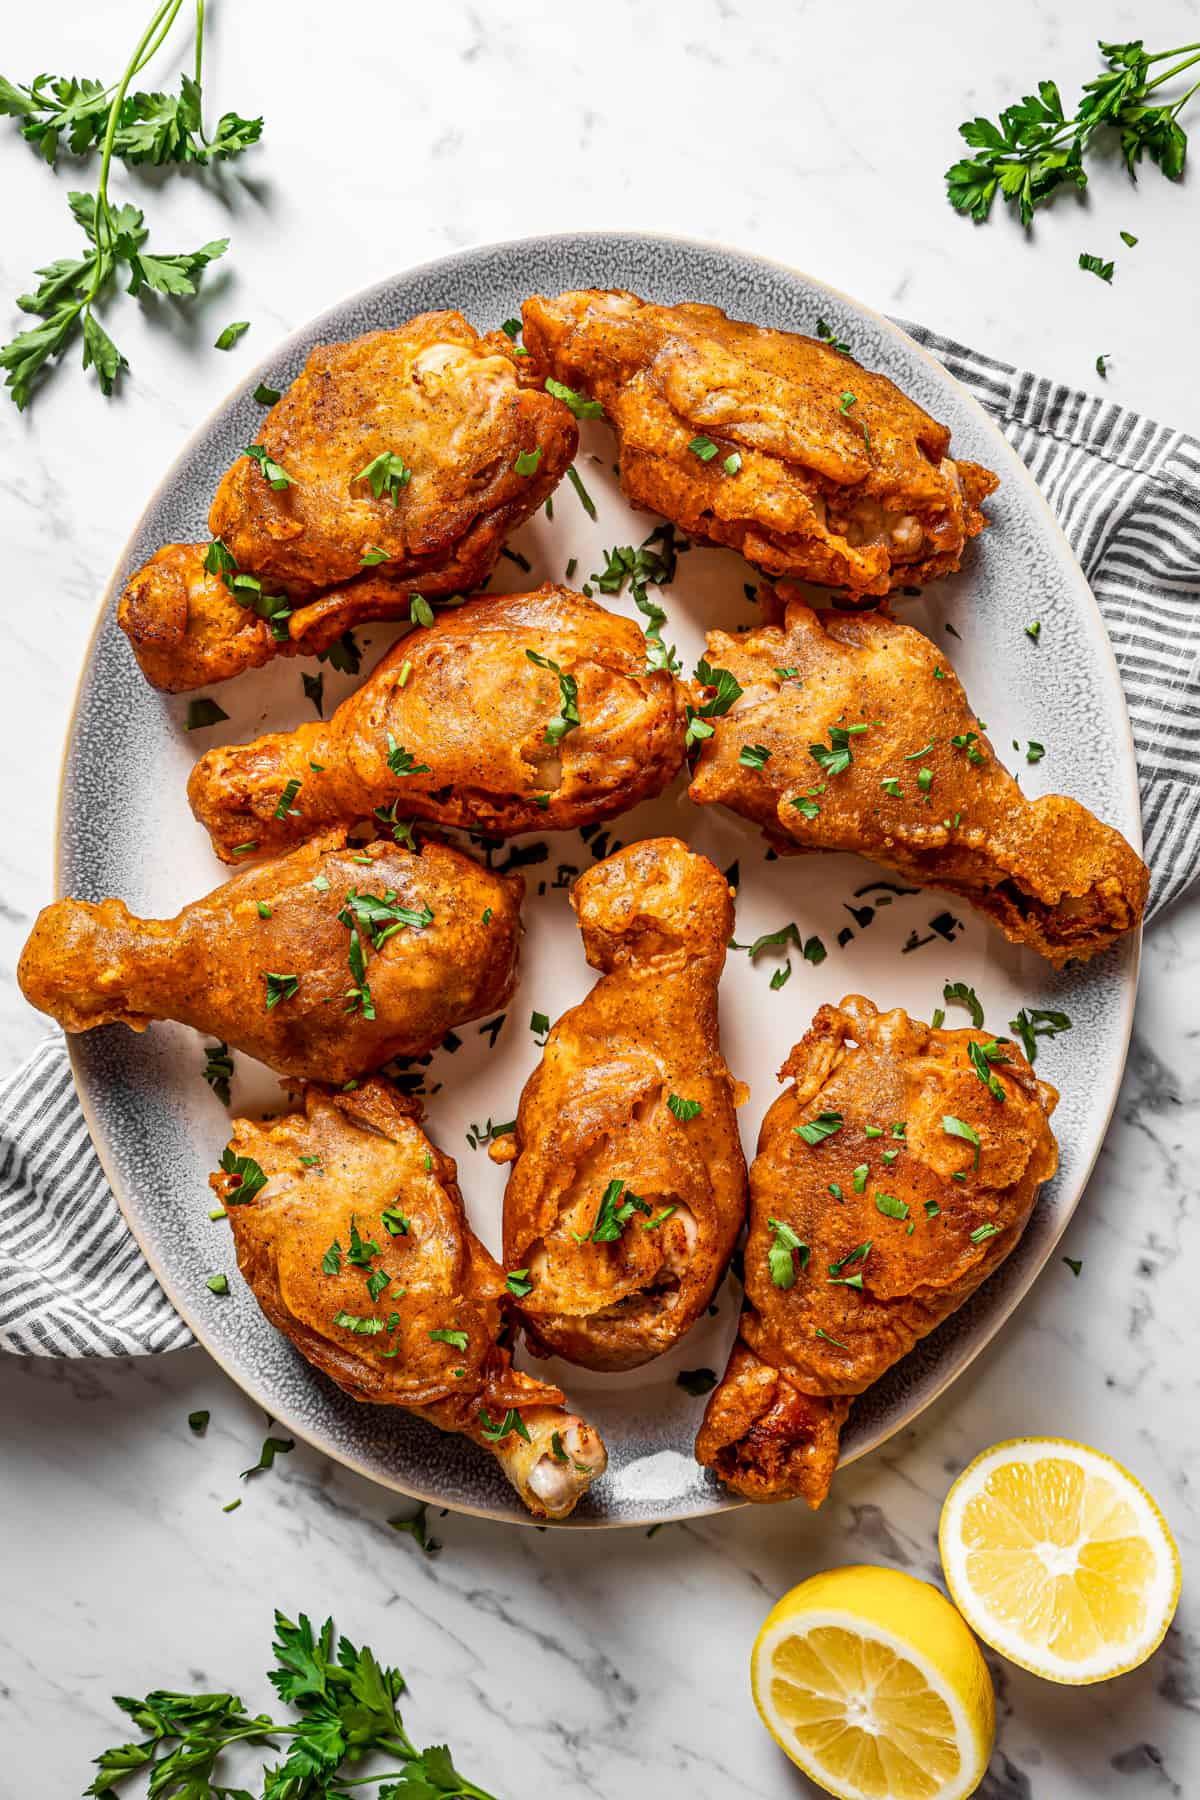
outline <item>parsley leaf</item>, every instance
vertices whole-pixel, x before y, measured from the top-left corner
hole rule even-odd
[[[701,1101],[683,1098],[676,1094],[672,1093],[668,1096],[667,1103],[670,1112],[681,1122],[687,1122],[702,1112],[703,1108]]]
[[[221,1042],[206,1046],[206,1060],[202,1076],[219,1100],[227,1107],[231,1104],[230,1083],[234,1073],[234,1064],[226,1043]]]
[[[843,1126],[843,1115],[836,1112],[822,1112],[813,1120],[794,1128],[794,1132],[811,1146],[815,1146],[840,1131]]]
[[[545,733],[545,741],[552,745],[558,744],[569,732],[580,724],[577,700],[577,678],[563,672],[557,662],[528,648],[525,653],[530,662],[557,675],[560,695],[559,712],[548,722]]]
[[[468,1348],[468,1333],[462,1330],[446,1328],[430,1329],[427,1334],[430,1341],[444,1343],[462,1352]]]
[[[230,324],[223,329],[215,341],[215,347],[221,350],[226,351],[234,347],[237,342],[250,328],[250,321],[239,321]]]
[[[224,1195],[224,1206],[246,1204],[257,1194],[266,1183],[268,1177],[254,1158],[235,1156],[231,1146],[226,1146],[220,1160],[220,1167],[225,1174],[237,1178],[237,1185]]]
[[[994,1100],[1004,1102],[1006,1097],[1003,1085],[991,1069],[991,1063],[1003,1063],[1008,1060],[1007,1053],[996,1039],[983,1045],[973,1038],[967,1045],[969,1059],[979,1079],[988,1089]]]
[[[1022,1008],[1014,1019],[1009,1021],[1009,1029],[1020,1039],[1027,1058],[1031,1065],[1035,1063],[1037,1054],[1037,1040],[1042,1037],[1052,1038],[1072,1028],[1072,1022],[1068,1015],[1060,1011],[1031,1008]]]
[[[592,418],[600,418],[604,416],[604,410],[601,403],[586,398],[553,377],[546,377],[545,388],[547,392],[565,404],[577,419]]]
[[[189,701],[185,729],[189,732],[210,727],[227,720],[229,716],[218,703],[208,696]]]
[[[478,1414],[483,1436],[488,1442],[497,1443],[514,1432],[528,1443],[532,1441],[528,1429],[519,1412],[513,1408],[507,1409],[502,1420],[494,1422],[485,1408],[480,1407]]]
[[[294,997],[299,988],[299,978],[296,974],[268,972],[264,971],[263,976],[266,986],[266,1003],[265,1010],[270,1011],[282,1000]]]
[[[980,1161],[980,1140],[978,1132],[969,1124],[951,1115],[944,1115],[942,1121],[943,1129],[946,1134],[966,1141],[974,1147],[974,1155],[973,1168],[978,1170]]]
[[[973,1026],[977,1029],[982,1029],[984,1025],[984,1010],[973,988],[962,982],[945,983],[943,994],[944,1001],[948,1004],[960,1003],[967,1009]]]
[[[253,444],[245,447],[243,454],[257,464],[264,478],[274,490],[281,491],[293,484],[293,479],[282,466],[266,450],[261,444]]]
[[[695,1397],[701,1397],[712,1391],[717,1386],[718,1378],[714,1370],[706,1368],[679,1371],[676,1376],[676,1384],[687,1393]]]
[[[382,451],[351,479],[351,485],[364,480],[368,482],[375,499],[385,498],[390,500],[394,507],[398,506],[400,491],[411,482],[412,470],[407,467],[399,455],[391,451]]]
[[[798,1252],[800,1259],[799,1268],[806,1268],[809,1258],[809,1248],[789,1225],[770,1216],[767,1224],[773,1235],[768,1251],[768,1268],[773,1285],[782,1289],[790,1289],[795,1283],[797,1268],[795,1257]]]

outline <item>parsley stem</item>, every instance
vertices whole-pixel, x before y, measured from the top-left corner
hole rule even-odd
[[[1177,50],[1160,53],[1147,59],[1148,64],[1169,56],[1191,51],[1199,53],[1185,57],[1185,60],[1146,84],[1145,92],[1149,92],[1181,73],[1200,59],[1200,44],[1180,46]]]
[[[115,249],[116,234],[113,228],[108,199],[107,184],[118,120],[127,90],[155,34],[163,27],[154,47],[161,43],[177,16],[183,0],[162,0],[138,44],[125,70],[109,108],[98,181],[95,221],[97,247],[100,251],[100,234],[102,226],[111,251]],[[82,305],[88,309],[108,271],[104,257],[98,254],[95,276]]]

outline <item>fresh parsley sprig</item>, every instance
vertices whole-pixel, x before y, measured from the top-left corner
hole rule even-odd
[[[130,271],[126,292],[135,297],[148,291],[180,298],[194,296],[202,270],[228,250],[228,239],[213,240],[195,251],[162,255],[145,249],[148,231],[142,210],[128,204],[114,205],[109,198],[109,178],[114,158],[130,163],[202,163],[239,154],[259,138],[263,122],[225,114],[210,140],[203,131],[201,76],[205,0],[196,3],[194,76],[182,78],[180,97],[129,92],[131,81],[167,38],[184,0],[160,0],[118,83],[106,88],[94,81],[40,76],[27,88],[0,78],[0,112],[20,119],[22,133],[53,164],[62,140],[76,156],[99,148],[101,158],[96,193],[70,192],[67,203],[88,244],[82,255],[59,259],[37,270],[39,286],[18,298],[19,309],[41,320],[0,348],[0,364],[14,403],[22,411],[32,399],[35,382],[48,363],[82,334],[84,370],[94,366],[102,393],[110,395],[128,362],[96,317],[95,306],[112,287],[121,264]]]
[[[975,154],[956,163],[945,173],[949,199],[953,207],[980,222],[988,217],[997,192],[1016,210],[1028,230],[1036,209],[1047,202],[1061,185],[1086,188],[1088,178],[1082,163],[1097,131],[1107,127],[1118,132],[1123,161],[1134,180],[1143,153],[1170,179],[1179,179],[1184,169],[1188,141],[1178,117],[1200,88],[1198,80],[1177,98],[1156,104],[1149,96],[1200,61],[1200,43],[1149,54],[1140,39],[1125,43],[1098,43],[1105,70],[1086,85],[1073,117],[1066,116],[1057,84],[1052,81],[1039,81],[1037,96],[1029,95],[1000,112],[998,124],[980,116],[961,125],[960,134]],[[1165,62],[1171,65],[1151,78],[1150,69]]]
[[[245,1794],[245,1790],[226,1786],[218,1762],[224,1750],[241,1742],[280,1751],[280,1740],[289,1740],[283,1761],[262,1771],[262,1800],[350,1800],[363,1779],[341,1771],[344,1764],[357,1765],[368,1751],[390,1758],[397,1764],[394,1781],[386,1774],[365,1779],[385,1783],[377,1789],[380,1800],[495,1800],[456,1769],[446,1745],[418,1748],[406,1732],[397,1703],[407,1684],[400,1670],[382,1665],[368,1646],[358,1647],[343,1635],[335,1640],[332,1618],[316,1633],[303,1612],[295,1623],[276,1610],[275,1663],[267,1676],[282,1701],[299,1716],[278,1722],[265,1713],[250,1715],[239,1697],[231,1693],[191,1694],[156,1689],[141,1699],[114,1695],[115,1703],[143,1733],[142,1741],[112,1747],[95,1759],[99,1772],[87,1790],[89,1796],[105,1796],[135,1772],[147,1775],[150,1795],[186,1795],[193,1800]]]

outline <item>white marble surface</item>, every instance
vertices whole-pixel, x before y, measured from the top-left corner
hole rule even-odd
[[[1200,1776],[1200,1611],[1187,1569],[1197,1550],[1196,1211],[1200,1089],[1195,1002],[1200,955],[1200,898],[1150,929],[1133,1051],[1113,1130],[1064,1249],[1084,1262],[1078,1281],[1056,1260],[1000,1339],[946,1397],[888,1449],[845,1473],[819,1517],[797,1505],[635,1535],[537,1534],[447,1517],[435,1560],[385,1528],[395,1501],[299,1446],[222,1515],[263,1435],[263,1421],[199,1350],[133,1366],[0,1362],[6,1574],[0,1616],[0,1793],[71,1794],[86,1784],[88,1757],[122,1734],[107,1695],[159,1685],[232,1686],[262,1706],[271,1607],[328,1611],[407,1670],[414,1736],[451,1738],[465,1770],[502,1796],[791,1796],[810,1791],[757,1726],[747,1691],[747,1651],[766,1607],[793,1580],[842,1560],[883,1560],[935,1578],[937,1510],[951,1476],[987,1442],[1025,1432],[1056,1432],[1101,1445],[1137,1469],[1171,1516],[1185,1559],[1184,1601],[1165,1648],[1146,1669],[1104,1690],[1057,1690],[993,1661],[1002,1718],[988,1800],[1193,1796]],[[999,106],[1051,73],[1071,92],[1092,72],[1092,32],[1174,43],[1200,38],[1200,6],[1110,4],[1102,20],[1072,0],[1012,0],[1003,11],[869,0],[848,8],[725,0],[608,0],[603,7],[511,0],[497,10],[454,0],[417,12],[375,0],[350,8],[214,4],[209,61],[212,100],[268,118],[264,146],[216,180],[129,181],[168,250],[229,231],[234,250],[195,309],[119,307],[111,325],[134,370],[119,399],[107,404],[64,371],[25,418],[0,410],[0,510],[8,589],[0,874],[0,1061],[14,1064],[43,1030],[14,989],[11,970],[32,914],[49,894],[58,749],[99,591],[160,468],[232,382],[279,335],[342,294],[446,249],[548,229],[633,226],[719,239],[799,264],[862,298],[1069,381],[1095,388],[1095,353],[1111,351],[1110,397],[1200,429],[1200,363],[1194,353],[1196,193],[1147,172],[1135,192],[1115,167],[1098,171],[1085,203],[1061,202],[1028,242],[1006,217],[976,231],[947,208],[941,182],[960,118]],[[14,11],[5,21],[4,72],[20,80],[47,66],[108,74],[140,23],[134,0],[94,0],[88,8]],[[21,292],[30,269],[72,246],[63,190],[76,182],[42,167],[0,122],[4,207],[0,292]],[[1075,269],[1079,249],[1116,256],[1111,289]],[[228,358],[208,346],[234,317],[254,326]],[[207,1438],[188,1433],[186,1413],[211,1408]]]

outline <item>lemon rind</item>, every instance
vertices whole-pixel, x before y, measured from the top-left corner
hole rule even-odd
[[[1108,1680],[1142,1666],[1159,1647],[1172,1623],[1181,1591],[1181,1563],[1177,1545],[1158,1503],[1133,1473],[1111,1455],[1075,1441],[1056,1437],[1021,1437],[999,1442],[979,1454],[957,1477],[946,1498],[939,1523],[938,1542],[943,1573],[953,1603],[977,1637],[1016,1666],[1059,1685],[1085,1686]],[[951,1527],[959,1528],[966,1501],[978,1493],[992,1468],[1017,1461],[1035,1462],[1051,1458],[1069,1461],[1090,1474],[1115,1473],[1122,1487],[1128,1489],[1146,1527],[1146,1537],[1156,1554],[1157,1569],[1147,1606],[1160,1622],[1130,1656],[1127,1646],[1122,1659],[1080,1665],[1047,1654],[1034,1659],[1026,1643],[998,1622],[960,1574],[955,1558],[965,1555],[960,1537],[949,1538]]]

